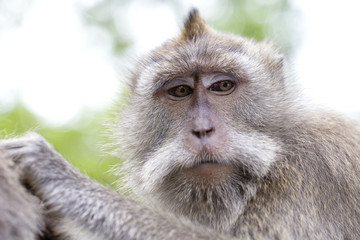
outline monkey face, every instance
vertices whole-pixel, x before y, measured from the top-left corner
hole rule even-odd
[[[270,128],[281,128],[283,119],[277,118],[286,114],[275,114],[285,95],[282,82],[281,57],[267,45],[259,44],[243,38],[216,32],[204,25],[197,34],[191,32],[169,41],[153,51],[139,63],[138,68],[132,79],[132,92],[128,105],[122,113],[122,118],[119,124],[122,140],[120,144],[126,148],[127,155],[124,167],[129,186],[146,199],[153,199],[176,212],[203,223],[211,222],[217,228],[226,228],[218,222],[230,222],[244,207],[256,190],[257,183],[270,171],[272,163],[280,157],[281,145],[274,136],[268,134],[266,130]],[[219,221],[208,218],[219,216]]]
[[[274,148],[268,151],[265,146],[272,140],[266,138],[264,135],[251,133],[244,129],[234,130],[230,122],[236,121],[232,116],[228,114],[236,111],[232,103],[238,101],[239,95],[243,92],[242,88],[245,83],[240,79],[229,73],[205,73],[191,72],[191,75],[173,79],[167,81],[158,89],[154,95],[155,104],[160,105],[170,113],[170,116],[178,116],[170,120],[178,127],[178,136],[174,140],[178,145],[175,151],[178,152],[179,145],[187,153],[182,153],[177,159],[182,159],[185,155],[189,159],[183,159],[178,167],[185,176],[196,181],[210,182],[214,183],[222,179],[230,176],[233,170],[238,171],[237,167],[242,167],[241,172],[250,172],[259,177],[265,174],[270,163],[274,157],[271,152],[276,148],[271,145],[270,148]],[[259,148],[261,153],[267,153],[259,157],[252,149],[252,148]],[[247,142],[256,142],[258,146],[250,146]],[[236,144],[242,139],[241,144]],[[263,164],[263,169],[258,166]],[[175,152],[171,154],[175,157]]]

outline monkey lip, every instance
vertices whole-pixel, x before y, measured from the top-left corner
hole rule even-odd
[[[220,180],[230,175],[231,170],[231,166],[229,165],[214,162],[206,161],[202,161],[201,163],[191,167],[184,169],[183,172],[185,176],[198,179],[205,180],[209,180],[213,181]]]

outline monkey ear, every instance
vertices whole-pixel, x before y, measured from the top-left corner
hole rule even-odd
[[[185,41],[190,40],[194,40],[205,33],[206,29],[207,26],[205,22],[201,17],[198,10],[194,8],[190,12],[186,20],[180,36],[180,39]]]

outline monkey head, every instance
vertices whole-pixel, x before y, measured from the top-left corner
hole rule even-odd
[[[132,77],[131,86],[131,94],[118,122],[116,132],[120,132],[119,144],[126,152],[126,160],[124,166],[127,183],[138,195],[180,215],[184,215],[198,222],[223,230],[232,223],[256,191],[258,184],[271,170],[272,163],[281,159],[281,144],[276,135],[281,133],[287,114],[282,105],[290,103],[284,80],[282,56],[269,44],[256,42],[242,37],[215,31],[202,20],[197,10],[193,10],[187,19],[180,35],[166,42],[139,61]]]

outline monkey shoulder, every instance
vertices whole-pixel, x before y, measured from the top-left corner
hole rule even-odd
[[[307,144],[307,148],[313,146],[315,150],[320,151],[329,157],[336,156],[340,156],[344,159],[352,159],[359,162],[360,156],[360,128],[356,123],[340,115],[329,112],[320,112],[315,114],[305,122],[305,126],[301,128],[302,135],[300,134]]]

